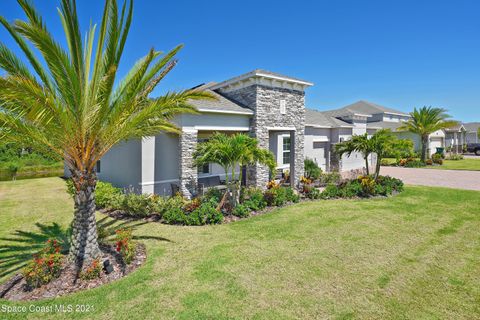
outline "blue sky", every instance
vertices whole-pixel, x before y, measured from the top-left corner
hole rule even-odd
[[[246,0],[240,1],[158,1],[136,0],[132,27],[120,70],[121,74],[152,47],[158,50],[168,50],[182,42],[186,46],[179,55],[180,62],[155,93],[160,94],[164,91],[191,87],[203,82],[224,80],[256,68],[262,68],[314,82],[314,86],[307,90],[306,106],[322,110],[336,108],[363,99],[404,111],[411,111],[415,106],[432,105],[447,108],[455,118],[464,121],[480,121],[480,1],[473,0],[439,1],[277,1]],[[36,4],[54,34],[63,36],[56,9],[59,1],[47,0],[35,0]],[[99,22],[104,1],[77,0],[83,28],[87,27],[90,21]],[[9,20],[24,18],[15,0],[1,0],[0,13]],[[0,40],[16,49],[4,30],[0,30]]]

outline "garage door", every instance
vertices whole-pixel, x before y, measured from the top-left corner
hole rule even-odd
[[[325,142],[313,142],[313,153],[312,155],[313,159],[319,166],[323,171],[326,171],[326,156],[327,154],[326,149],[327,143]]]
[[[436,152],[436,148],[439,147],[443,147],[442,138],[431,138],[430,143],[430,154],[434,154]]]

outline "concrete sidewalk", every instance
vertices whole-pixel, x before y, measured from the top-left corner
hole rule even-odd
[[[450,187],[448,188],[475,190],[480,191],[480,171],[448,170],[439,170],[414,168],[390,167],[381,167],[380,174],[395,177],[401,179],[406,184],[427,186]]]

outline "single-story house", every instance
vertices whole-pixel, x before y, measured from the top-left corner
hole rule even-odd
[[[479,133],[480,123],[480,122],[472,122],[468,123],[464,123],[463,125],[466,131],[465,134],[465,143],[480,143]]]
[[[397,129],[410,116],[405,113],[365,101],[360,101],[339,109],[326,111],[313,110],[305,108],[305,90],[314,84],[308,81],[263,70],[255,70],[218,83],[209,83],[201,85],[197,89],[208,90],[218,99],[206,101],[191,101],[197,108],[200,114],[182,114],[174,120],[182,134],[160,133],[154,137],[124,142],[111,149],[97,165],[98,178],[120,187],[130,187],[139,192],[167,195],[178,190],[187,196],[198,193],[202,186],[209,186],[225,179],[225,174],[222,168],[214,164],[207,165],[199,168],[193,166],[193,154],[198,143],[206,139],[215,132],[233,133],[240,132],[247,133],[258,139],[260,147],[267,148],[273,152],[277,160],[278,170],[289,170],[292,185],[296,185],[304,172],[304,158],[311,158],[325,171],[347,171],[364,168],[364,161],[359,153],[339,158],[332,152],[336,143],[349,139],[356,134],[372,133],[381,128]],[[267,168],[259,165],[241,169],[247,172],[245,184],[264,187],[271,177]],[[445,135],[443,131],[432,134],[430,141],[430,150],[435,153],[435,146],[445,146]],[[414,139],[416,148],[419,148],[419,138],[409,133],[398,133],[401,137]],[[238,176],[240,168],[236,168]]]

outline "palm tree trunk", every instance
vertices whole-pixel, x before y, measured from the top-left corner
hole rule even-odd
[[[427,151],[428,139],[428,135],[425,135],[421,137],[422,143],[421,158],[422,162],[426,162],[427,158]]]
[[[369,173],[369,169],[368,156],[367,156],[363,159],[365,159],[366,171],[366,175],[367,175],[371,174]]]
[[[86,174],[81,173],[79,174],[74,174],[72,178],[76,187],[76,193],[74,197],[74,219],[72,225],[72,232],[70,252],[70,256],[80,269],[85,265],[89,265],[95,259],[99,258],[100,254],[100,250],[98,245],[95,213],[96,209],[95,200],[95,191],[97,179],[94,173]]]
[[[381,158],[377,155],[376,163],[376,167],[375,172],[374,179],[376,182],[380,174],[381,162]]]

